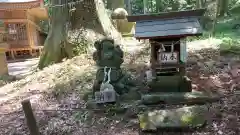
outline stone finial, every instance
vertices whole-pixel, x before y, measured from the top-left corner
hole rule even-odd
[[[115,9],[111,15],[111,18],[114,19],[126,19],[126,18],[128,15],[127,11],[123,8],[119,8]]]

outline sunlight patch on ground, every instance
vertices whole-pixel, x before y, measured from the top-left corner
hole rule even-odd
[[[86,64],[84,64],[80,61],[84,60],[80,56],[74,58],[70,60],[66,60],[65,62],[53,65],[46,68],[43,69],[45,70],[40,71],[28,76],[24,79],[8,84],[0,88],[0,111],[2,112],[6,112],[15,110],[19,109],[19,108],[21,104],[20,102],[26,98],[35,99],[34,102],[37,103],[43,97],[37,95],[45,93],[51,93],[51,91],[55,90],[56,85],[59,85],[64,82],[64,83],[68,83],[69,81],[69,84],[72,79],[75,79],[81,76],[89,70],[91,65],[91,62],[83,62]],[[39,99],[36,98],[39,97]]]
[[[219,49],[220,46],[219,46],[222,42],[223,41],[219,39],[209,38],[210,39],[201,40],[197,40],[190,42],[187,43],[187,47],[188,51],[197,51],[203,49]]]

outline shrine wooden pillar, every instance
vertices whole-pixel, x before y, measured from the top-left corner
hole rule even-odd
[[[155,80],[157,76],[156,73],[156,63],[157,61],[155,57],[156,53],[155,55],[156,51],[155,53],[155,47],[150,39],[151,54],[150,62],[151,66],[152,74],[153,79]]]

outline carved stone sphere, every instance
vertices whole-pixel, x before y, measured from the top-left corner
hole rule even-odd
[[[128,15],[127,11],[123,8],[119,8],[115,9],[111,15],[111,18],[114,19],[126,19],[126,18]]]

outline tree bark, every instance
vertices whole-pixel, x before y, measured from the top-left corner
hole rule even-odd
[[[113,38],[118,44],[121,39],[121,35],[115,28],[106,12],[104,4],[102,0],[83,0],[83,1],[74,5],[77,9],[69,15],[69,9],[67,6],[57,6],[52,9],[51,24],[49,33],[47,38],[44,44],[44,51],[40,59],[38,67],[41,69],[51,64],[61,62],[63,58],[72,58],[72,46],[69,42],[75,41],[78,37],[78,41],[83,39],[75,35],[79,35],[88,41],[94,42],[95,40],[100,38],[104,36],[105,37]],[[71,30],[67,31],[66,26],[67,22],[71,22]],[[51,5],[59,5],[58,0],[51,0]],[[87,33],[87,35],[82,35],[82,31],[90,31],[93,33]],[[99,37],[94,35],[102,35]],[[61,5],[64,5],[64,3],[61,3]],[[67,40],[68,36],[70,38]],[[68,1],[61,1],[66,2]]]
[[[156,12],[163,12],[164,8],[163,7],[162,0],[155,0],[156,2]]]
[[[143,6],[144,10],[144,14],[147,14],[149,10],[148,9],[148,0],[143,0],[143,2],[144,8]]]
[[[196,3],[196,7],[199,8],[203,8],[204,6],[204,1],[202,0],[197,0]]]
[[[103,36],[109,37],[115,39],[115,41],[117,40],[121,40],[121,34],[116,30],[111,21],[109,17],[106,12],[106,10],[104,4],[102,0],[84,0],[83,2],[77,5],[76,6],[76,10],[73,14],[71,18],[72,29],[80,32],[82,28],[83,29],[87,31],[88,30],[93,30],[96,35],[99,34]],[[70,37],[72,37],[73,32],[72,34],[70,31]],[[94,38],[92,35],[90,37],[91,39]],[[85,37],[88,38],[88,36]]]
[[[127,4],[127,9],[128,15],[132,15],[132,5],[131,0],[127,0],[126,6]]]
[[[225,14],[228,10],[228,8],[229,0],[221,0],[219,6],[220,6],[219,9],[220,7],[219,12],[219,16],[221,17],[225,15]]]
[[[215,30],[217,22],[217,20],[219,12],[220,6],[219,7],[220,3],[221,0],[217,0],[216,7],[215,6],[216,10],[215,15],[213,22],[212,29],[211,35],[212,34],[211,36],[215,36]]]
[[[39,69],[42,69],[47,66],[51,64],[61,62],[63,58],[70,57],[72,57],[72,52],[70,47],[67,42],[67,33],[65,24],[67,23],[68,15],[69,11],[67,6],[56,6],[58,7],[53,7],[51,11],[52,14],[50,18],[51,18],[51,21],[50,30],[44,44],[44,49],[43,54],[42,54],[38,65]],[[66,1],[51,0],[51,5],[60,5],[58,4],[64,5]]]

